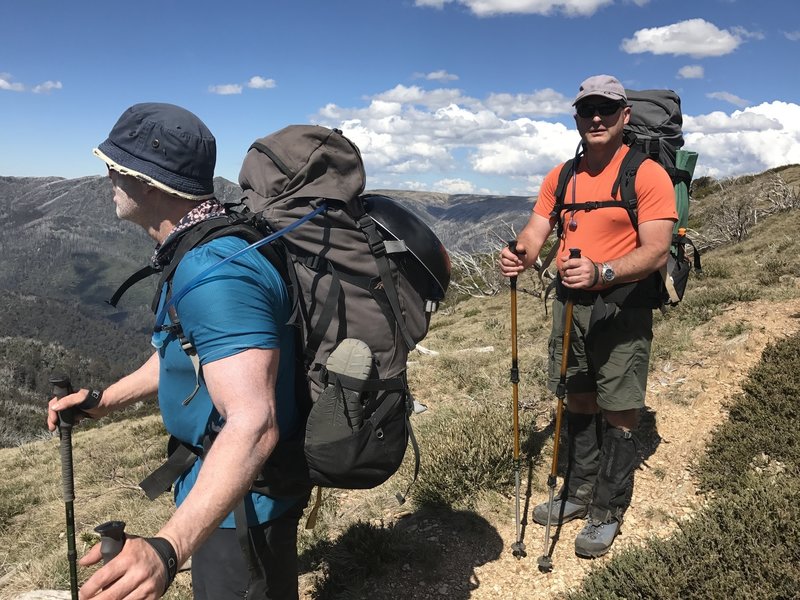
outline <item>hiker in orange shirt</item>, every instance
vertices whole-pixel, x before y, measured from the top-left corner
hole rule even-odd
[[[584,557],[600,557],[611,548],[631,499],[633,472],[639,461],[635,433],[644,403],[652,333],[652,309],[658,306],[659,271],[667,261],[676,214],[673,185],[667,172],[654,160],[644,160],[635,176],[637,216],[632,217],[624,206],[588,206],[584,203],[620,200],[617,179],[632,174],[622,163],[630,151],[623,141],[623,126],[628,123],[631,111],[624,88],[616,78],[599,74],[584,80],[573,103],[582,150],[575,158],[576,168],[570,173],[561,205],[557,205],[556,193],[563,164],[556,167],[545,178],[530,220],[517,238],[516,254],[506,247],[500,255],[500,268],[505,277],[514,277],[533,265],[554,226],[559,234],[556,264],[558,272],[549,349],[549,387],[554,393],[559,382],[566,300],[574,303],[566,386],[569,462],[564,483],[556,502],[540,504],[533,509],[533,519],[541,524],[556,523],[587,517],[587,523],[575,539],[575,554]],[[570,258],[569,248],[581,249],[581,258]]]

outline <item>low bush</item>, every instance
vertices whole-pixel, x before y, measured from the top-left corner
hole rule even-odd
[[[473,403],[466,404],[457,410],[444,410],[419,426],[421,450],[425,458],[425,467],[410,493],[417,506],[470,507],[480,491],[508,491],[513,470],[513,435],[511,403],[494,401],[483,404]],[[530,427],[523,413],[521,429],[526,432]]]
[[[800,432],[797,427],[799,409],[796,399],[800,391],[800,334],[768,347],[730,408],[730,419],[718,428],[698,469],[702,488],[713,493],[713,500],[691,520],[681,523],[677,534],[666,540],[653,540],[644,547],[618,553],[604,568],[593,570],[580,589],[568,595],[569,600],[639,599],[656,598],[665,600],[695,598],[706,600],[737,598],[758,599],[797,598],[800,587],[800,482]]]

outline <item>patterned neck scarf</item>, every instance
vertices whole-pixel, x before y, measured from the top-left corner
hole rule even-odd
[[[225,215],[226,213],[225,208],[214,198],[204,201],[193,209],[182,218],[168,235],[162,243],[156,246],[151,262],[154,268],[160,269],[169,264],[172,258],[178,242],[181,238],[181,234],[193,226],[203,221],[213,218]]]

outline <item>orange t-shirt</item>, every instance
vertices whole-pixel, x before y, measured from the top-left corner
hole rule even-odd
[[[619,207],[606,207],[588,211],[562,212],[564,220],[564,234],[557,257],[557,265],[561,268],[563,255],[568,253],[568,248],[579,248],[582,255],[596,262],[606,262],[627,254],[640,245],[637,232],[633,227],[626,209]],[[654,160],[645,160],[638,169],[635,182],[639,223],[661,219],[677,221],[674,187],[667,172]],[[624,145],[604,170],[595,176],[585,170],[585,160],[578,166],[575,203],[611,200],[611,192],[619,171],[619,167],[629,148]],[[537,214],[549,219],[555,203],[555,193],[563,163],[548,173],[543,182],[539,196],[533,210]],[[567,208],[572,201],[573,178],[570,177],[565,190],[564,203]],[[569,228],[572,213],[577,226],[574,231]],[[616,200],[622,199],[618,191]]]

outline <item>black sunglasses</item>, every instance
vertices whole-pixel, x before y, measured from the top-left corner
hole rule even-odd
[[[576,106],[576,112],[579,117],[584,118],[593,118],[597,113],[601,116],[611,116],[621,109],[623,105],[615,102],[616,103],[588,104],[581,104]]]

